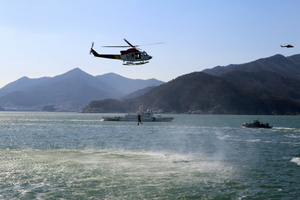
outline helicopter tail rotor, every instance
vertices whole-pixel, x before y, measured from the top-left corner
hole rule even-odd
[[[92,44],[89,54],[91,54],[93,49],[94,43],[93,41]]]

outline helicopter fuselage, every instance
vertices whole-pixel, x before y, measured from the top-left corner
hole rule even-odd
[[[145,51],[141,51],[136,48],[137,47],[142,45],[133,45],[125,39],[123,40],[130,46],[102,46],[105,47],[116,47],[120,48],[127,47],[132,47],[128,49],[120,51],[120,55],[114,54],[99,54],[93,49],[94,43],[92,43],[92,48],[91,46],[90,54],[92,54],[96,57],[100,57],[104,58],[113,59],[123,60],[123,65],[140,65],[148,63],[151,58],[152,60],[152,56],[148,55]],[[160,43],[155,43],[151,44],[147,44],[149,45],[158,44],[162,44]]]
[[[135,48],[131,48],[123,51],[120,51],[121,54],[120,55],[110,54],[98,54],[92,47],[90,52],[96,57],[100,57],[104,58],[113,59],[123,60],[124,63],[122,64],[127,65],[139,65],[148,63],[148,60],[152,59],[152,56],[148,55],[145,51],[139,51],[139,50]]]
[[[120,56],[123,61],[129,61],[133,62],[138,61],[136,62],[143,61],[144,61],[152,59],[152,56],[148,55],[145,51],[140,51],[135,48],[131,48],[129,49],[128,49],[124,51],[120,51],[121,55]]]
[[[290,45],[281,45],[281,47],[291,48],[295,47],[293,46],[289,44]]]

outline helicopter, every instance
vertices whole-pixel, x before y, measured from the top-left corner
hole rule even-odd
[[[281,47],[291,48],[295,47],[293,46],[289,44],[290,45],[281,45]]]
[[[144,51],[141,51],[136,47],[141,46],[145,46],[143,45],[133,45],[125,39],[123,40],[130,46],[101,46],[104,47],[117,47],[121,48],[126,47],[132,47],[128,49],[120,51],[121,54],[120,55],[114,54],[99,54],[93,49],[94,45],[94,42],[93,42],[90,50],[90,54],[92,54],[96,57],[106,58],[110,59],[114,59],[123,60],[123,65],[142,65],[150,62],[148,61],[153,58]],[[163,43],[162,41],[161,43],[157,43],[149,44],[148,45],[160,44]]]

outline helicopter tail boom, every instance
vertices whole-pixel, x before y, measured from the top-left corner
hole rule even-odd
[[[95,57],[99,57],[111,59],[120,59],[121,61],[121,59],[120,55],[106,54],[98,54],[93,48],[93,43],[90,51],[90,54],[93,54]]]
[[[116,55],[106,54],[96,54],[98,55],[92,54],[96,57],[99,57],[111,59],[117,59],[121,60],[121,59],[120,55]]]

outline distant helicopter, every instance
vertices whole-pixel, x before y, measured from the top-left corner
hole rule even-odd
[[[149,63],[149,60],[152,59],[152,56],[148,55],[145,51],[141,51],[136,48],[139,46],[145,46],[143,45],[133,45],[125,39],[123,40],[130,46],[102,46],[105,47],[117,47],[121,48],[128,47],[132,47],[126,50],[120,51],[121,54],[120,55],[114,54],[99,54],[93,49],[94,43],[93,41],[90,52],[90,54],[92,54],[96,57],[100,57],[104,58],[113,59],[123,60],[123,65],[140,65],[144,64]],[[161,43],[157,43],[149,44],[148,45],[160,44],[163,43],[162,41]]]
[[[281,45],[281,47],[291,48],[295,47],[293,46],[289,44],[290,45]]]

